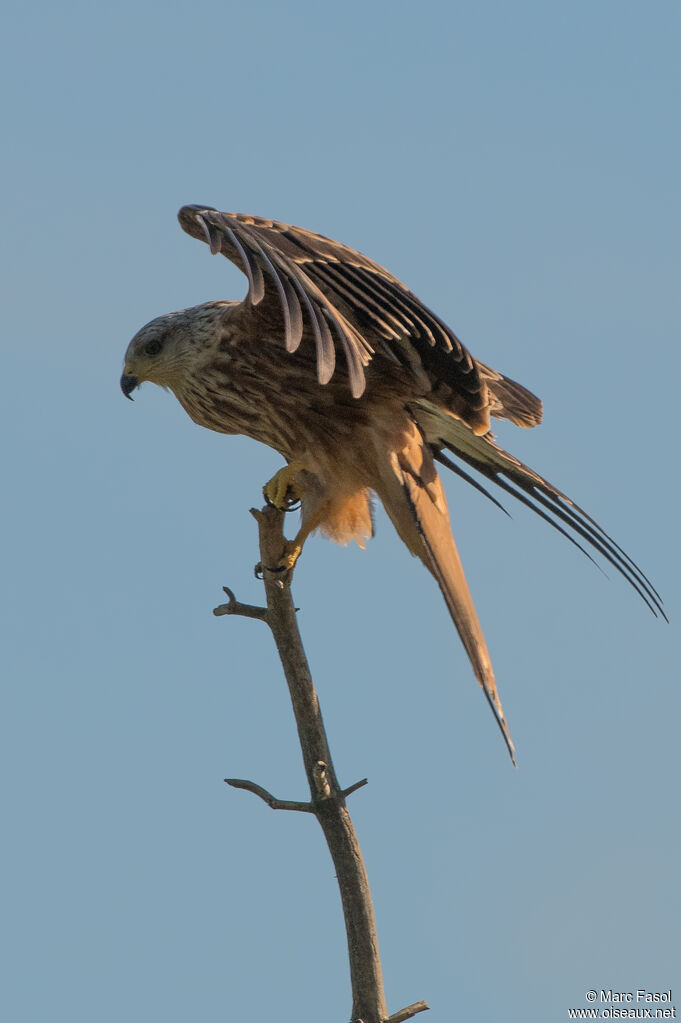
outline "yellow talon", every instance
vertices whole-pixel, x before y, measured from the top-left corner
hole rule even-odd
[[[276,566],[266,569],[271,572],[278,573],[291,572],[302,552],[302,544],[294,540],[292,541],[286,541],[283,553]],[[263,579],[263,574],[264,566],[260,561],[254,568],[255,577],[259,579]]]
[[[299,460],[295,460],[279,470],[263,487],[263,495],[268,503],[281,510],[288,510],[291,506],[301,499],[303,495],[301,489],[296,486],[296,478],[300,472],[306,468],[305,464]]]
[[[277,569],[281,571],[292,571],[302,551],[302,545],[295,540],[287,541],[281,558],[278,564]]]
[[[306,492],[304,484],[298,480],[300,473],[310,472],[308,464],[302,459],[295,459],[278,471],[263,487],[263,494],[268,503],[281,510],[290,510],[293,504],[303,499]],[[311,532],[320,525],[320,508],[302,524],[295,538],[286,542],[282,555],[275,568],[268,570],[278,572],[291,572],[302,552],[304,543]]]

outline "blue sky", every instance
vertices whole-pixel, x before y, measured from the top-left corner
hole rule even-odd
[[[665,599],[672,625],[656,621],[619,578],[608,578],[520,506],[507,519],[455,477],[446,481],[455,532],[488,640],[520,765],[515,773],[433,582],[403,549],[382,512],[367,552],[311,541],[297,570],[294,593],[340,779],[371,781],[350,802],[373,888],[390,1010],[425,997],[433,1019],[535,1023],[564,1019],[590,988],[680,990],[678,858],[679,572],[676,407],[679,372],[679,9],[676,3],[344,3],[124,3],[9,4],[1,37],[4,110],[3,313],[4,527],[2,774],[4,782],[3,1018],[14,1021],[346,1020],[350,1007],[342,918],[332,867],[314,820],[272,812],[252,796],[225,788],[224,776],[251,777],[284,798],[304,798],[305,782],[280,668],[262,624],[211,616],[226,583],[244,600],[258,602],[255,527],[247,512],[279,464],[276,454],[243,439],[221,437],[194,426],[171,397],[147,385],[131,406],[117,390],[123,354],[131,334],[153,316],[202,301],[243,296],[246,283],[237,270],[182,233],[174,218],[179,205],[196,202],[281,219],[336,237],[387,265],[451,325],[474,354],[535,390],[545,401],[545,423],[532,432],[501,425],[498,439],[589,510],[647,571]]]

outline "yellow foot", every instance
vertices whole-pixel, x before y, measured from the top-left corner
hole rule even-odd
[[[276,565],[266,570],[276,573],[284,573],[292,571],[302,551],[302,544],[294,540],[286,542],[282,556]],[[262,563],[258,563],[253,570],[257,579],[262,579],[263,571],[264,567]]]
[[[302,551],[302,545],[295,540],[291,540],[286,542],[285,548],[276,568],[277,571],[291,571],[294,567]]]
[[[302,499],[302,490],[296,484],[296,477],[305,467],[304,461],[294,460],[276,473],[263,487],[263,494],[267,503],[281,510],[291,510],[292,506]]]

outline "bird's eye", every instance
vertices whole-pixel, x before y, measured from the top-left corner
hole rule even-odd
[[[152,340],[146,343],[144,347],[144,353],[149,356],[154,356],[160,353],[162,346],[162,341],[155,339],[157,340]]]

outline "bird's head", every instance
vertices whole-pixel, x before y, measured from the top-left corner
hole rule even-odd
[[[229,302],[212,302],[158,317],[147,324],[133,337],[126,352],[123,372],[120,383],[124,395],[132,400],[132,391],[146,380],[176,392],[181,389],[189,369],[194,366],[203,351],[219,344],[222,335],[227,309],[237,304]]]

